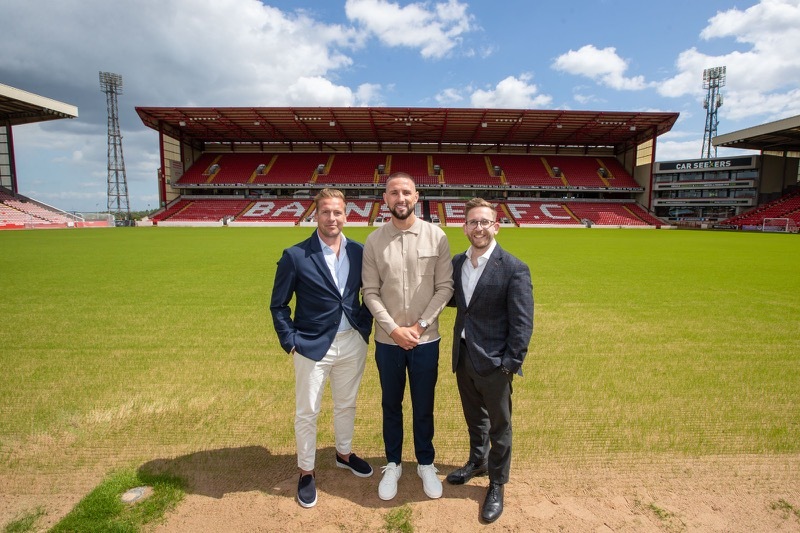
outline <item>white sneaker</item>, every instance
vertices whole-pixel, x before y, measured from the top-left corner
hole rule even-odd
[[[418,476],[422,479],[424,492],[429,498],[436,499],[440,498],[442,495],[442,483],[436,475],[438,471],[434,465],[430,464],[431,465],[418,465],[417,470]]]
[[[383,476],[378,488],[378,494],[381,500],[391,500],[397,495],[397,483],[402,473],[402,465],[399,465],[393,462],[389,462],[386,466],[382,467]]]

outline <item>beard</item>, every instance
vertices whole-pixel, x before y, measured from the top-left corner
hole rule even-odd
[[[396,203],[395,207],[389,209],[393,216],[394,217],[399,220],[404,220],[410,217],[414,212],[414,207],[412,204],[403,214],[399,213],[396,209],[397,205]]]

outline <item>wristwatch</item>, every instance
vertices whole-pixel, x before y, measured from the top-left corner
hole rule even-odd
[[[427,330],[429,326],[429,323],[423,319],[419,319],[421,320],[418,320],[418,323],[423,330]]]

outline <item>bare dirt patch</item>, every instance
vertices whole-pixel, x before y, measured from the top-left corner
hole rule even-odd
[[[386,515],[395,508],[407,504],[412,510],[411,522],[416,531],[479,531],[489,528],[506,531],[610,531],[800,531],[800,517],[774,508],[776,502],[784,501],[800,510],[800,459],[794,456],[741,456],[692,459],[649,459],[621,458],[577,464],[542,462],[536,465],[513,467],[511,481],[506,488],[506,504],[503,516],[494,525],[481,524],[479,515],[488,479],[478,477],[462,487],[445,485],[442,499],[430,500],[424,494],[413,464],[408,463],[401,479],[397,498],[387,503],[377,497],[377,486],[380,480],[379,459],[370,457],[377,474],[365,480],[332,466],[333,449],[319,451],[317,479],[320,500],[314,509],[302,509],[295,501],[297,477],[292,456],[266,457],[255,448],[247,452],[196,456],[150,467],[170,469],[188,479],[191,487],[185,500],[155,531],[162,533],[193,531],[376,531],[384,528]],[[460,465],[438,465],[441,476]],[[250,466],[232,463],[248,457]]]
[[[494,524],[486,525],[479,522],[480,506],[485,493],[487,478],[478,478],[463,486],[446,486],[440,501],[426,498],[413,468],[408,468],[400,479],[398,496],[391,502],[383,502],[376,496],[380,471],[372,478],[360,479],[340,469],[322,468],[318,471],[319,503],[314,509],[303,509],[295,502],[296,474],[274,480],[264,479],[263,490],[232,491],[217,498],[199,493],[190,493],[179,507],[156,532],[207,531],[377,531],[384,527],[386,514],[397,506],[410,505],[415,531],[481,531],[487,529],[514,531],[610,532],[615,531],[800,531],[800,517],[773,509],[774,503],[782,500],[800,509],[800,470],[797,458],[766,458],[740,457],[641,463],[624,461],[613,465],[547,466],[514,469],[511,482],[506,486],[506,504],[503,516]],[[456,465],[440,466],[442,476]]]
[[[368,458],[376,468],[375,476],[363,480],[333,466],[333,450],[327,449],[318,452],[317,479],[319,502],[313,509],[303,509],[294,501],[297,481],[293,456],[273,455],[260,446],[200,452],[171,459],[156,460],[141,466],[144,470],[182,475],[188,482],[187,495],[177,508],[151,530],[160,533],[185,532],[379,531],[385,529],[386,515],[403,504],[411,508],[414,531],[457,531],[463,533],[488,530],[586,532],[668,532],[691,531],[727,532],[800,531],[800,518],[781,503],[800,510],[800,456],[729,456],[706,458],[620,458],[575,462],[561,460],[513,467],[511,483],[507,484],[505,514],[493,525],[482,524],[478,518],[488,478],[477,478],[462,486],[445,485],[442,499],[430,500],[424,494],[412,463],[406,463],[396,499],[386,503],[377,497],[380,459]],[[11,494],[0,478],[0,524],[5,524],[22,510],[43,506],[47,511],[46,525],[51,525],[90,489],[89,476],[74,479],[67,495],[65,478],[59,478],[60,491],[46,491],[47,481],[25,495]],[[437,464],[441,478],[458,465]]]

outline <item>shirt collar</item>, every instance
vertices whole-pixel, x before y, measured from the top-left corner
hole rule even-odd
[[[401,233],[411,233],[417,235],[420,233],[423,221],[420,217],[416,217],[414,224],[407,230],[401,230],[396,227],[391,221],[388,223],[391,227],[390,232],[393,237]]]
[[[487,249],[482,255],[477,258],[477,262],[479,266],[486,263],[496,247],[497,242],[494,238],[491,243]],[[472,255],[473,251],[473,247],[471,245],[466,252],[468,262]]]
[[[324,252],[328,251],[330,253],[334,253],[332,248],[323,241],[320,236],[317,230],[316,235],[319,241],[322,251]],[[344,250],[348,241],[343,233],[341,235],[341,240],[340,251]]]

